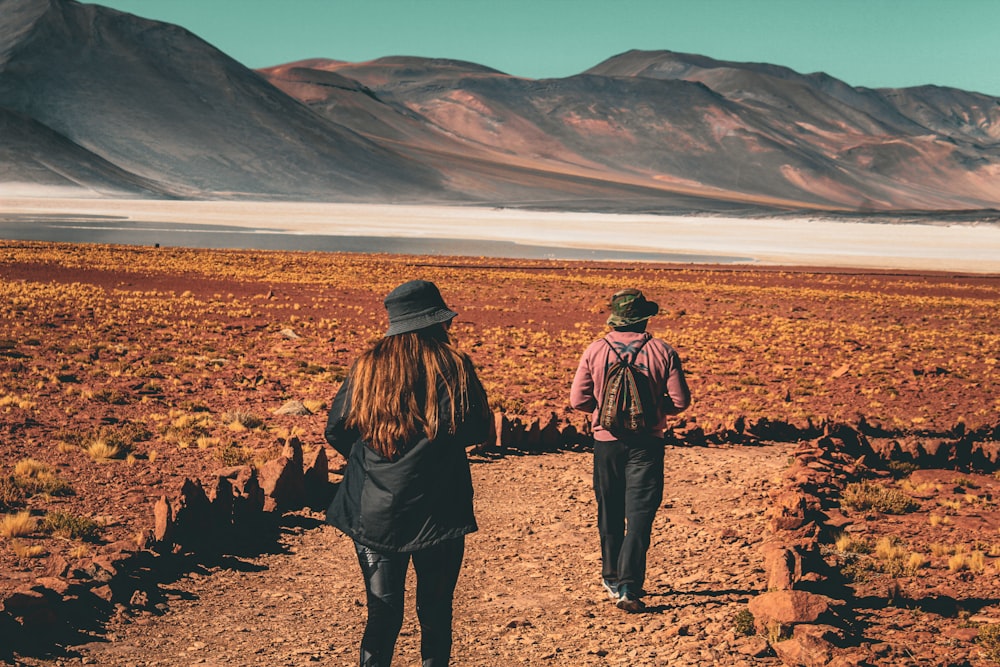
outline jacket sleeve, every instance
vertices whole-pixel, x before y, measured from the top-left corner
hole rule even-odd
[[[354,443],[360,439],[360,434],[356,428],[347,428],[346,422],[350,412],[351,403],[351,380],[349,376],[342,384],[334,399],[329,413],[326,427],[324,433],[326,441],[339,453],[346,459],[349,455]]]
[[[477,375],[471,360],[466,359],[466,370],[468,378],[468,411],[460,424],[456,427],[456,435],[464,445],[471,445],[483,443],[490,437],[493,419],[486,393]]]
[[[691,396],[681,364],[679,355],[671,349],[669,370],[667,378],[664,400],[664,407],[666,415],[676,415],[690,406]]]
[[[594,381],[590,365],[589,355],[585,352],[581,358],[571,387],[570,398],[570,404],[574,409],[592,413],[598,406],[594,389]]]

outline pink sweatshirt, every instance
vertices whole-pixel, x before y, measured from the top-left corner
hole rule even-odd
[[[661,340],[651,338],[641,349],[635,363],[637,368],[650,377],[655,395],[661,398],[657,423],[652,433],[660,438],[664,436],[668,416],[679,413],[690,405],[690,394],[677,352]],[[595,440],[609,441],[617,439],[597,423],[598,418],[597,409],[600,403],[607,369],[619,360],[603,340],[597,340],[586,349],[582,356],[571,388],[570,403],[573,408],[592,413],[592,423]],[[635,350],[648,334],[640,333],[611,331],[606,337],[622,357],[631,359]]]

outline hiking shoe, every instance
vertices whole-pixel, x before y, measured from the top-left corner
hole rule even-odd
[[[618,589],[618,585],[606,579],[602,579],[602,585],[605,590],[608,594],[611,600],[617,602],[621,597]]]
[[[627,586],[620,586],[618,589],[619,593],[619,597],[616,603],[617,607],[629,613],[636,613],[644,611],[646,607],[639,596],[629,590]]]
[[[617,607],[629,613],[638,613],[644,611],[646,607],[641,599],[622,596],[616,604]]]

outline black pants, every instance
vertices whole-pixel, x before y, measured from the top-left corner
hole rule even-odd
[[[628,443],[621,441],[595,441],[593,482],[598,508],[598,527],[601,541],[603,578],[620,587],[624,585],[634,594],[641,595],[645,579],[646,555],[649,547],[653,520],[662,501],[664,480],[664,445],[662,440],[647,436]]]
[[[391,662],[397,637],[402,625],[404,612],[405,579],[409,562],[412,558],[417,580],[416,605],[421,631],[421,655],[424,667],[443,667],[449,664],[452,640],[452,599],[464,555],[464,536],[421,551],[398,553],[379,553],[363,545],[354,543],[366,586],[368,618],[360,649],[360,666],[365,667],[388,667]]]

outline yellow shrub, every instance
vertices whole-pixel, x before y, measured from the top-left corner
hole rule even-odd
[[[46,551],[44,547],[39,545],[29,545],[18,540],[12,540],[11,544],[11,548],[14,554],[20,558],[37,558],[46,555]]]
[[[18,513],[5,516],[0,520],[0,536],[11,538],[19,537],[28,535],[35,531],[37,524],[36,519],[32,517],[29,511],[23,511]]]
[[[97,461],[105,461],[113,459],[119,456],[121,449],[116,445],[109,444],[103,440],[96,440],[88,445],[85,450],[87,454]]]
[[[984,572],[986,567],[985,555],[982,551],[976,550],[969,555],[967,562],[968,569],[975,574],[980,574]]]
[[[941,543],[932,543],[930,547],[932,555],[939,557],[953,554],[956,550],[954,548],[948,545]]]
[[[966,555],[962,552],[958,552],[951,556],[948,561],[948,567],[950,571],[957,572],[966,569],[968,566]]]
[[[29,458],[20,461],[15,465],[14,474],[21,477],[31,477],[43,472],[47,472],[51,470],[50,466],[42,462]]]
[[[906,570],[911,574],[915,573],[918,570],[923,567],[929,562],[925,555],[918,553],[911,553],[906,563]]]
[[[889,536],[885,536],[876,541],[875,554],[879,559],[886,561],[900,559],[905,555],[906,551],[904,547],[900,545],[897,539]]]

